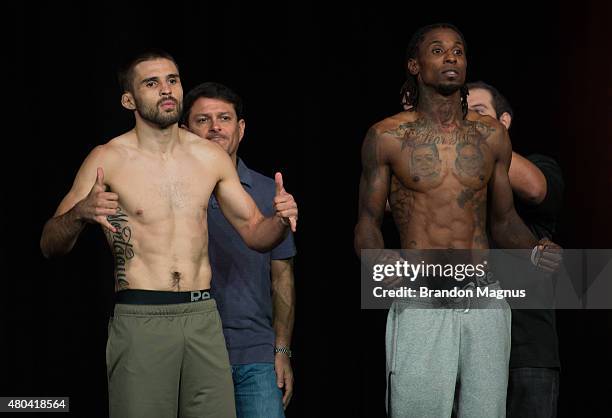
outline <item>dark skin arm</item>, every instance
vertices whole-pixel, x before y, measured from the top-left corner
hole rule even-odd
[[[492,176],[488,184],[490,220],[490,227],[493,240],[502,248],[532,249],[537,245],[541,252],[537,259],[537,266],[545,271],[552,272],[556,271],[562,259],[562,248],[548,239],[537,240],[516,213],[508,173],[512,153],[510,140],[506,129],[497,129],[492,133],[491,144],[496,159]]]
[[[384,240],[382,235],[381,226],[390,186],[391,171],[384,151],[383,142],[375,128],[371,127],[367,133],[362,146],[362,171],[359,189],[358,221],[355,228],[354,247],[359,257],[362,249],[384,249]]]
[[[488,185],[488,193],[490,217],[490,226],[492,237],[501,248],[518,248],[531,249],[539,242],[525,225],[516,212],[514,205],[512,191],[508,175],[511,160],[512,150],[507,130],[498,128],[491,133],[490,144],[494,153],[495,163],[492,175]]]
[[[381,226],[383,219],[391,182],[391,170],[384,145],[384,140],[373,126],[367,133],[362,146],[362,173],[360,181],[359,194],[358,220],[354,233],[354,246],[356,253],[361,258],[361,249],[377,249],[382,251],[385,247]],[[371,254],[368,260],[361,260],[367,264],[384,263],[393,264],[397,261],[402,261],[401,256],[386,252],[381,255],[377,254]],[[394,287],[402,281],[402,277],[389,277],[382,282],[385,287]]]

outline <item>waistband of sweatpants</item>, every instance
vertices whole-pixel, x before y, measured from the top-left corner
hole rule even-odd
[[[211,312],[217,310],[217,306],[214,298],[203,299],[192,302],[160,304],[136,304],[116,302],[114,309],[114,315],[157,316],[174,316],[199,313]]]
[[[210,289],[187,291],[180,292],[172,291],[163,291],[139,289],[127,289],[116,293],[115,298],[116,303],[135,305],[165,305],[182,303],[195,302],[202,300],[206,300],[211,298],[211,294]]]

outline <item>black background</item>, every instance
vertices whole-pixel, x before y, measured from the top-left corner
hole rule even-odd
[[[282,170],[286,187],[301,205],[296,264],[297,312],[294,341],[295,395],[288,412],[289,417],[384,416],[384,311],[359,311],[358,261],[352,249],[353,229],[356,219],[361,140],[370,124],[398,111],[398,91],[404,80],[403,53],[411,34],[422,25],[438,21],[454,22],[464,33],[468,47],[468,79],[489,81],[508,97],[516,112],[511,132],[514,148],[523,154],[536,151],[557,157],[564,171],[568,194],[558,241],[566,248],[610,248],[612,133],[612,63],[609,52],[612,30],[606,21],[610,6],[586,2],[570,6],[531,4],[530,8],[499,9],[473,8],[457,3],[447,9],[438,4],[429,10],[411,5],[386,7],[381,3],[332,11],[329,4],[274,5],[202,2],[189,6],[176,2],[169,4],[96,4],[73,6],[23,4],[6,11],[6,65],[9,75],[3,84],[5,111],[3,144],[2,268],[0,343],[3,348],[0,378],[0,396],[71,396],[72,416],[103,417],[107,415],[104,353],[107,319],[112,308],[112,260],[99,228],[88,227],[69,256],[48,262],[37,247],[42,227],[69,188],[79,165],[92,148],[133,127],[133,117],[119,105],[120,92],[115,79],[116,66],[139,47],[154,46],[168,50],[178,61],[185,91],[205,80],[219,81],[233,87],[245,99],[247,130],[239,152],[250,167],[267,175]],[[562,368],[560,416],[605,416],[610,388],[612,316],[608,311],[563,311],[558,314]],[[387,220],[385,227],[392,247],[392,231]]]

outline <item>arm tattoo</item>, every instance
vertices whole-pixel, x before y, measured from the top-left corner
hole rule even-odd
[[[365,181],[363,184],[364,189],[360,191],[366,199],[362,201],[366,206],[370,203],[369,198],[377,192],[380,185],[379,178],[382,173],[382,160],[381,145],[376,131],[372,127],[367,133],[364,141],[363,158],[362,156],[363,166],[363,177]]]

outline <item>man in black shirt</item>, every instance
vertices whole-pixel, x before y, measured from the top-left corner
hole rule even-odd
[[[507,417],[556,417],[560,367],[554,310],[526,310],[514,309],[512,313],[512,336],[507,406]],[[509,175],[517,212],[538,239],[545,237],[551,239],[555,231],[561,208],[564,184],[561,169],[554,159],[543,155],[533,154],[525,158],[513,151]],[[482,82],[468,83],[469,94],[468,99],[468,109],[496,118],[508,129],[511,124],[513,113],[509,103],[494,87]]]

